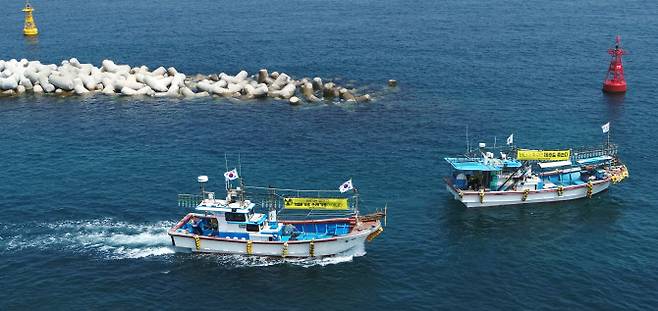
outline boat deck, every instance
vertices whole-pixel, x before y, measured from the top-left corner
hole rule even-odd
[[[344,222],[328,222],[324,223],[320,222],[308,223],[290,223],[295,229],[292,234],[281,234],[279,240],[281,241],[314,240],[323,239],[350,234],[350,223],[346,221]],[[208,217],[201,217],[200,228],[196,232],[188,219],[184,219],[182,225],[175,229],[191,234],[195,234],[203,236],[244,240],[250,240],[250,235],[246,232],[221,232],[216,230],[216,226],[213,226],[212,218]],[[263,233],[269,229],[267,227],[262,230]],[[283,220],[282,224],[287,224]]]
[[[585,184],[584,177],[580,172],[571,172],[573,173],[556,174],[542,177],[543,183],[543,188],[552,188],[562,186],[564,187]]]

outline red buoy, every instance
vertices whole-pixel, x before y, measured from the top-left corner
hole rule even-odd
[[[620,46],[620,37],[618,34],[616,37],[616,45],[614,49],[609,49],[608,52],[612,57],[608,70],[606,77],[603,83],[603,91],[610,93],[621,93],[626,92],[627,88],[626,82],[624,78],[624,73],[622,61],[622,56],[626,53]]]

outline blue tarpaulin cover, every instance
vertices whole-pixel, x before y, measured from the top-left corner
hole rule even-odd
[[[466,171],[499,171],[506,167],[517,168],[521,166],[521,162],[514,160],[498,160],[499,163],[493,164],[485,164],[482,159],[453,158],[445,158],[446,161],[452,165],[455,170]]]

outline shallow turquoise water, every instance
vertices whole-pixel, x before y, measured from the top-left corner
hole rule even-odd
[[[246,3],[198,1],[192,6],[168,0],[155,4],[144,1],[91,2],[70,0],[53,2],[33,2],[41,34],[36,42],[24,40],[20,32],[20,3],[3,5],[9,16],[1,20],[0,59],[27,58],[53,63],[72,56],[98,65],[104,57],[134,65],[173,66],[186,73],[268,69],[288,72],[295,77],[314,76],[354,83],[376,93],[376,101],[367,105],[334,104],[293,107],[277,100],[236,103],[218,99],[187,101],[98,97],[78,98],[40,97],[0,98],[0,204],[3,214],[0,227],[1,310],[38,306],[51,309],[114,308],[183,308],[197,305],[231,310],[248,308],[301,309],[377,309],[642,310],[655,309],[658,273],[656,194],[650,182],[654,168],[657,72],[656,9],[649,1],[630,1],[620,8],[610,1],[528,3],[521,1],[483,3],[475,1],[355,1],[349,4],[323,1],[254,2]],[[187,211],[175,206],[175,193],[196,191],[195,176],[209,174],[212,187],[219,189],[224,153],[240,153],[247,183],[331,189],[352,176],[363,197],[363,207],[374,209],[389,203],[389,225],[363,257],[289,262],[227,256],[194,256],[172,253],[165,231]],[[474,142],[500,140],[513,132],[518,144],[530,147],[560,147],[598,143],[604,139],[599,126],[609,120],[632,179],[593,199],[559,204],[467,210],[451,200],[440,178],[447,168],[440,159],[464,151],[466,125]],[[605,97],[599,90],[609,60],[606,51],[618,32],[630,54],[624,61],[630,91],[622,98]],[[385,80],[399,79],[399,89],[386,90]],[[236,295],[255,289],[255,297]]]

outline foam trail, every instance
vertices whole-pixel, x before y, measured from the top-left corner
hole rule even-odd
[[[282,265],[286,264],[308,268],[318,266],[324,266],[343,263],[352,262],[355,257],[359,257],[365,255],[365,252],[359,251],[351,251],[345,253],[337,254],[336,256],[319,258],[285,258],[269,257],[255,256],[233,255],[219,255],[215,254],[195,255],[193,256],[204,256],[210,260],[216,261],[219,265],[228,266],[234,268],[259,267]]]
[[[140,258],[152,256],[160,256],[175,253],[170,244],[170,240],[166,230],[172,226],[174,222],[165,222],[138,224],[119,222],[109,219],[101,219],[99,220],[66,221],[55,223],[25,223],[21,225],[12,226],[4,225],[0,231],[0,252],[15,252],[30,249],[54,249],[98,256],[108,259]]]
[[[169,255],[175,252],[171,246],[167,231],[175,222],[163,222],[139,224],[116,221],[109,219],[99,219],[97,220],[65,221],[54,223],[28,223],[13,225],[0,224],[0,253],[14,253],[31,249],[56,250],[94,256],[109,260],[126,259],[131,259]],[[233,255],[205,254],[193,254],[195,261],[199,257],[215,262],[220,265],[235,268],[272,266],[277,265],[292,265],[306,268],[352,262],[354,258],[365,255],[365,251],[361,249],[355,249],[332,257],[316,258],[285,258]]]

